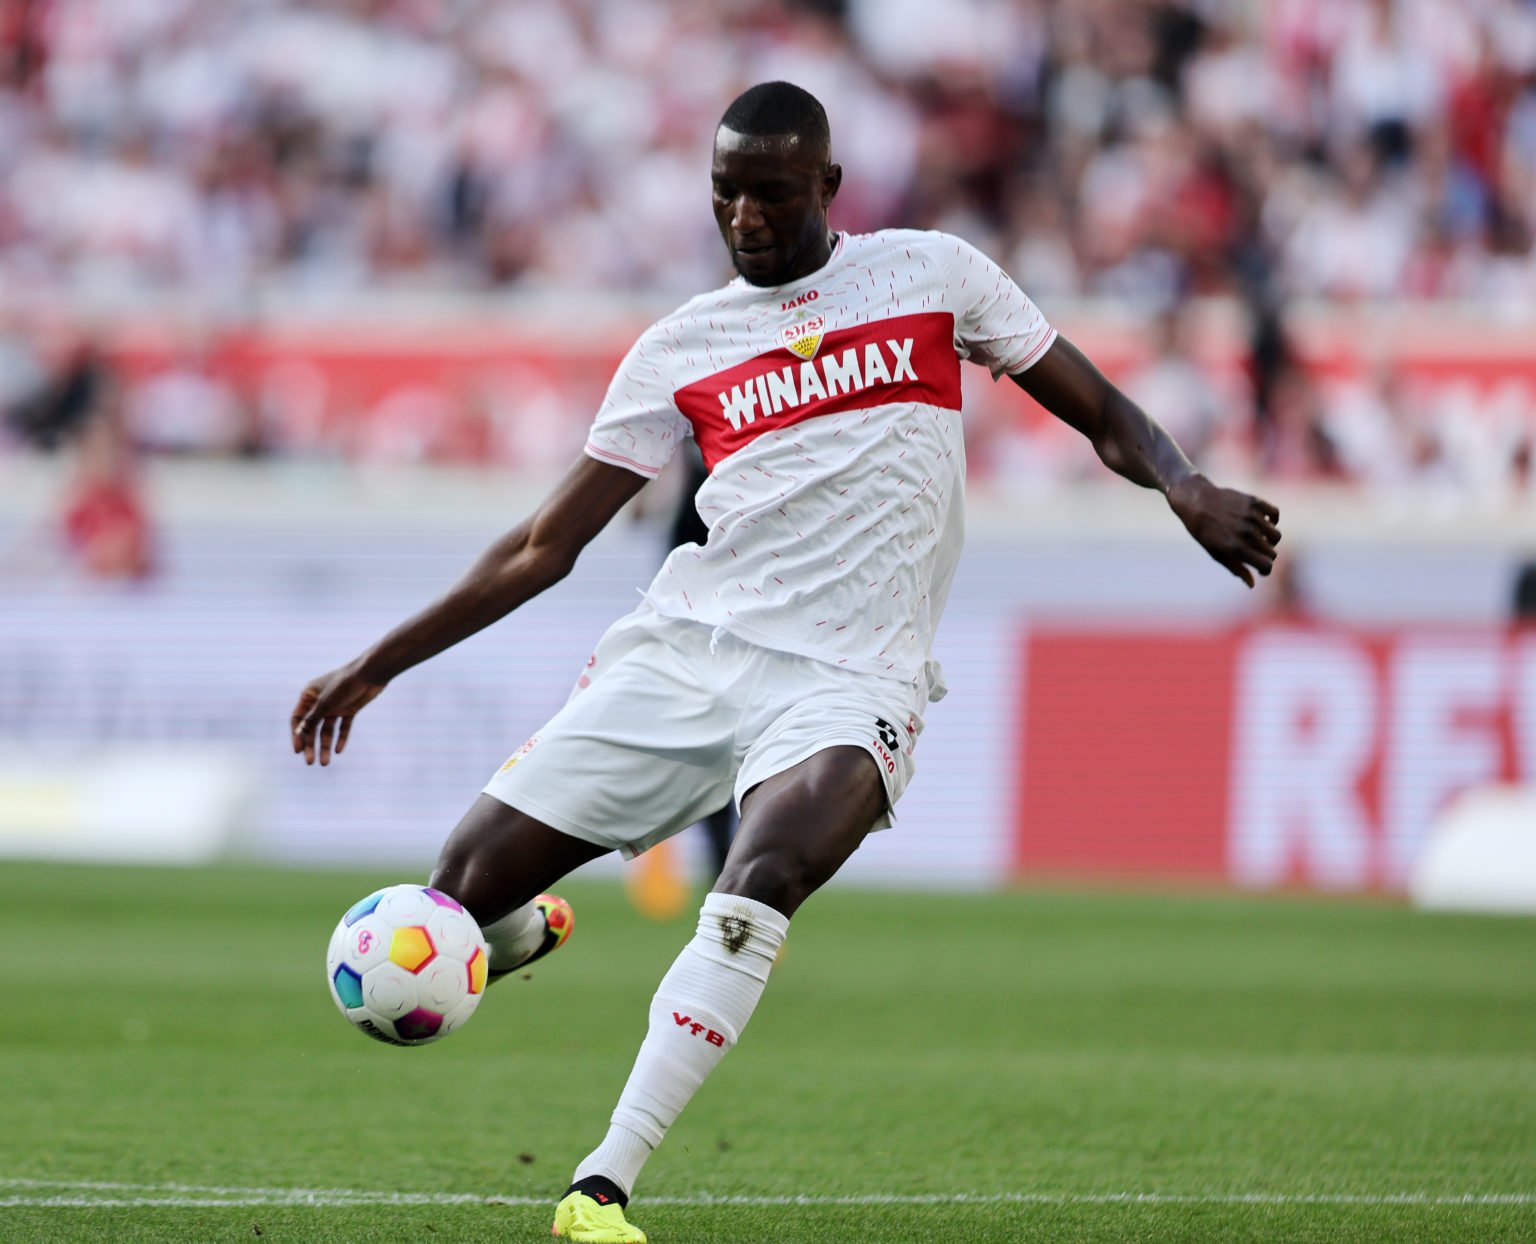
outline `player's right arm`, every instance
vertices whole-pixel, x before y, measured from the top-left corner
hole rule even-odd
[[[929,255],[947,270],[955,309],[956,338],[972,361],[987,365],[996,379],[1005,374],[1056,417],[1086,435],[1106,467],[1139,485],[1161,491],[1190,534],[1215,561],[1253,588],[1253,571],[1266,576],[1272,571],[1280,538],[1278,509],[1265,500],[1234,489],[1221,488],[1198,472],[1165,430],[1113,385],[1085,355],[1048,325],[1039,310],[1002,269],[968,244],[944,234],[929,234]]]
[[[382,692],[394,677],[497,621],[568,575],[582,550],[647,482],[642,474],[583,455],[532,516],[492,544],[444,596],[396,628],[348,664],[311,681],[303,690],[290,718],[294,753],[303,753],[306,764],[328,764],[332,753],[344,750],[354,716]]]

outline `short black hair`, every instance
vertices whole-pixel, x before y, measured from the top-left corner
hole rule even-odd
[[[830,144],[830,129],[825,110],[819,101],[804,89],[788,82],[775,81],[753,85],[733,101],[721,118],[720,125],[744,136],[761,137],[793,135],[828,148]]]

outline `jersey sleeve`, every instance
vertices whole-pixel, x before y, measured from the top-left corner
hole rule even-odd
[[[584,452],[598,460],[623,467],[653,479],[669,461],[681,436],[688,434],[690,426],[674,404],[655,327],[641,336],[618,367],[589,431]]]
[[[1058,335],[1035,304],[1003,269],[964,240],[940,234],[937,241],[948,270],[948,290],[955,318],[956,345],[967,359],[989,368],[994,377],[1025,372],[1043,356]]]

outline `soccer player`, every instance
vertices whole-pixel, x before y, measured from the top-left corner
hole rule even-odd
[[[1107,467],[1163,495],[1193,538],[1249,587],[1275,564],[1278,512],[1264,500],[1214,485],[1193,468],[1170,437],[1052,328],[1006,273],[963,241],[941,233],[895,230],[854,237],[830,231],[827,213],[841,183],[822,106],[804,90],[778,81],[749,88],[725,112],[715,137],[711,172],[715,218],[738,277],[653,324],[620,364],[578,461],[531,517],[492,545],[444,597],[302,692],[291,719],[293,746],[309,764],[342,753],[354,718],[397,675],[501,618],[569,573],[580,552],[692,434],[711,472],[697,499],[709,539],[672,552],[637,609],[604,634],[567,705],[494,776],[446,842],[430,884],[457,897],[484,927],[494,971],[506,972],[559,944],[558,907],[541,892],[574,868],[615,848],[631,857],[735,797],[741,826],[690,941],[661,982],[650,1008],[649,1029],[601,1144],[580,1163],[554,1217],[554,1235],[600,1244],[645,1240],[624,1213],[642,1166],[695,1091],[747,1026],[794,913],[888,817],[908,782],[926,708],[945,688],[929,650],[962,544],[963,445],[959,366],[969,360],[1011,380],[1088,438]]]

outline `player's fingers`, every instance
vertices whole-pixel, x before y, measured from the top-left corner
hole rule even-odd
[[[336,731],[340,718],[327,716],[321,723],[319,733],[320,755],[320,763],[323,767],[328,765],[331,758]]]
[[[1252,536],[1242,542],[1240,549],[1241,559],[1259,570],[1261,574],[1268,575],[1277,557],[1274,547],[1258,536]]]
[[[317,698],[316,703],[312,705],[302,725],[305,757],[307,764],[314,764],[318,760],[324,764],[325,738],[332,712]]]
[[[1273,546],[1278,545],[1282,537],[1279,528],[1267,519],[1262,517],[1254,519],[1252,525],[1268,545]]]
[[[310,715],[306,715],[295,728],[294,741],[294,749],[296,753],[301,752],[305,755],[306,763],[313,763],[314,757],[314,737],[316,729],[315,719]]]
[[[1280,513],[1277,507],[1261,498],[1253,498],[1256,512],[1272,524],[1278,524],[1280,517]]]
[[[338,756],[343,752],[349,736],[353,718],[349,716],[342,719],[340,725],[335,744],[335,752]]]
[[[1231,572],[1245,583],[1250,589],[1254,587],[1254,579],[1251,573],[1240,557],[1235,557],[1224,563]]]
[[[294,752],[297,753],[303,750],[303,739],[308,730],[309,719],[316,697],[315,689],[311,686],[306,688],[301,694],[290,717],[290,731]]]
[[[1252,551],[1245,554],[1245,560],[1250,565],[1262,576],[1268,577],[1272,572],[1275,559],[1274,554]]]

